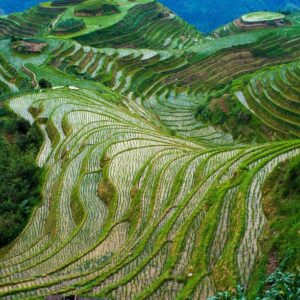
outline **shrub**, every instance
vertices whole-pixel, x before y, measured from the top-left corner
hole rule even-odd
[[[246,300],[245,294],[244,293],[244,289],[242,286],[238,286],[236,290],[236,293],[234,294],[228,291],[222,292],[217,293],[215,296],[209,298],[209,300]]]
[[[266,280],[262,282],[263,290],[258,296],[257,294],[256,300],[283,300],[285,299],[296,300],[300,299],[300,273],[298,272],[295,274],[288,273],[284,273],[278,268],[274,273],[269,276]],[[245,300],[248,298],[245,296],[244,289],[240,286],[236,287],[236,292],[233,293],[228,291],[218,293],[214,296],[209,298],[209,300]]]
[[[292,194],[296,195],[300,195],[300,157],[297,158],[299,159],[295,159],[291,161],[285,174],[285,182],[286,182],[285,186],[282,191],[282,194],[286,197]]]
[[[117,4],[113,1],[101,0],[91,0],[82,3],[76,6],[75,11],[75,15],[93,15],[91,16],[100,15],[108,15],[113,14],[121,12],[120,11]]]
[[[53,28],[54,33],[58,34],[62,34],[73,33],[81,30],[85,28],[85,24],[83,20],[82,19],[78,19],[72,18],[71,19],[63,20],[57,23],[54,29]]]
[[[254,57],[263,57],[272,58],[284,55],[284,49],[281,47],[275,46],[273,46],[266,49],[263,49],[258,47],[251,49],[251,52]]]
[[[3,117],[0,117],[0,210],[0,247],[7,245],[10,242],[22,231],[27,222],[33,207],[39,202],[40,196],[41,170],[37,167],[35,159],[37,151],[42,141],[42,137],[37,126],[32,126],[27,122],[10,114],[3,108],[2,113]]]
[[[298,272],[295,274],[288,273],[284,273],[279,269],[272,274],[268,277],[264,284],[267,288],[263,293],[261,297],[260,295],[256,300],[278,300],[285,299],[296,300],[300,299],[300,273]]]

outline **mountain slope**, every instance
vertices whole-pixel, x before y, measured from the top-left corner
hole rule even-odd
[[[209,32],[235,19],[244,14],[255,11],[266,10],[272,11],[285,10],[290,10],[292,11],[300,8],[300,0],[276,0],[272,1],[268,0],[253,1],[249,0],[237,0],[233,6],[231,1],[227,0],[223,1],[218,0],[213,2],[211,1],[187,0],[178,2],[170,0],[161,0],[160,2],[168,7],[188,22],[194,25],[203,32]],[[42,2],[41,0],[26,0],[17,2],[14,0],[0,0],[0,6],[7,14],[12,12],[21,11]]]
[[[264,241],[273,238],[268,229],[269,221],[264,210],[264,183],[277,165],[300,154],[299,125],[299,71],[300,37],[299,14],[289,15],[285,24],[262,28],[252,28],[241,33],[206,38],[162,5],[150,0],[114,0],[109,7],[105,0],[95,9],[93,0],[81,1],[62,0],[44,4],[20,14],[0,18],[0,54],[6,59],[1,61],[0,72],[1,95],[8,109],[33,125],[38,125],[45,139],[37,158],[37,164],[45,170],[41,204],[34,211],[28,225],[17,239],[0,251],[0,297],[4,299],[40,299],[53,294],[78,295],[110,299],[206,299],[219,290],[231,289],[238,284],[243,285],[250,296],[257,292],[257,273],[264,274],[266,263],[264,259],[275,249],[264,247]]]

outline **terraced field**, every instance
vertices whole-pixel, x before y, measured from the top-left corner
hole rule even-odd
[[[44,27],[48,25],[52,22],[51,21],[56,19],[60,13],[61,13],[65,10],[62,8],[57,8],[49,7],[45,8],[42,6],[38,6],[37,8],[33,8],[27,12],[14,14],[10,15],[7,17],[2,17],[0,20],[0,36],[7,36],[5,37],[13,36],[17,36],[24,37],[36,35],[46,28]]]
[[[299,62],[295,62],[281,66],[265,72],[253,77],[250,82],[245,88],[244,92],[237,93],[237,95],[240,99],[244,99],[251,109],[265,122],[271,127],[276,128],[276,130],[299,137],[299,81],[300,67]]]
[[[15,81],[16,81],[16,78],[14,77],[18,77],[17,71],[11,66],[9,64],[2,55],[1,57],[0,55],[0,79],[1,91],[5,93],[5,92],[10,91],[18,91],[18,86]]]
[[[237,260],[236,274],[227,274],[233,281],[239,275],[244,285],[248,282],[258,251],[257,242],[264,226],[265,220],[261,205],[261,185],[266,177],[278,163],[299,153],[299,141],[290,141],[271,145],[208,148],[203,145],[163,134],[151,121],[141,119],[138,111],[127,112],[124,108],[111,104],[102,97],[89,91],[62,88],[58,90],[20,96],[10,102],[10,107],[21,116],[31,122],[38,120],[45,133],[45,141],[38,158],[38,163],[46,166],[48,171],[43,193],[45,202],[36,211],[28,227],[2,258],[1,269],[1,295],[9,299],[37,297],[62,291],[74,293],[88,293],[94,295],[109,295],[117,299],[142,298],[163,294],[165,299],[172,299],[176,296],[191,294],[196,300],[199,295],[204,298],[215,289],[214,282],[220,280],[220,266],[226,270]],[[221,185],[223,189],[215,189]]]
[[[47,3],[22,14],[20,22],[12,17],[0,18],[0,22],[10,22],[3,32],[3,43],[9,43],[6,37],[23,36],[38,37],[49,45],[43,53],[10,53],[5,46],[0,48],[0,82],[10,94],[7,105],[11,111],[32,124],[37,123],[44,136],[44,142],[37,159],[37,164],[45,170],[42,204],[36,208],[26,228],[14,242],[0,251],[0,299],[41,299],[52,294],[83,295],[113,299],[206,299],[217,291],[240,284],[251,290],[251,277],[262,254],[261,241],[268,222],[264,214],[262,187],[267,177],[279,163],[300,154],[299,125],[299,68],[300,31],[298,25],[239,35],[227,40],[206,38],[158,3],[150,1],[116,1],[120,7],[119,16],[114,16],[115,23],[96,30],[88,18],[98,18],[100,23],[106,21],[107,16],[83,17],[87,27],[74,35],[53,36],[50,29],[58,21],[72,17],[78,1],[67,0],[51,4]],[[233,139],[229,128],[214,127],[197,119],[197,110],[208,98],[225,95],[234,95],[236,103],[248,111],[252,117],[262,121],[273,134],[269,141],[259,144]],[[40,9],[55,13],[30,31],[26,29],[39,14]],[[16,80],[20,75],[27,79],[25,87]],[[23,57],[24,65],[16,64],[16,57]],[[50,84],[46,89],[41,85],[41,79]],[[4,50],[8,57],[3,59]]]

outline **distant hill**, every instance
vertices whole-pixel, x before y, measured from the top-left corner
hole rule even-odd
[[[184,0],[180,1],[168,0],[159,0],[164,4],[176,12],[180,16],[190,23],[198,27],[203,32],[209,32],[222,25],[226,24],[244,14],[248,12],[263,10],[269,10],[273,11],[282,10],[296,10],[300,8],[300,0],[259,0],[255,1],[251,0],[238,0],[234,1],[228,0],[217,0],[213,1],[207,0]]]
[[[167,6],[188,22],[194,25],[203,32],[209,32],[219,27],[220,26],[228,23],[242,15],[248,12],[263,10],[269,10],[273,11],[282,10],[295,10],[300,9],[300,0],[259,0],[255,1],[251,0],[236,0],[233,5],[231,0],[217,0],[213,1],[209,0],[184,0],[180,1],[168,0],[160,0],[160,2]],[[26,0],[22,1],[10,0],[0,0],[0,7],[6,14],[18,11],[22,11],[25,9],[44,1],[36,0]]]

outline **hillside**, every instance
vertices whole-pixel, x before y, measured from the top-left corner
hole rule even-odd
[[[300,0],[262,0],[258,1],[246,0],[241,0],[235,1],[235,6],[232,5],[232,1],[224,0],[210,1],[206,0],[199,2],[199,0],[185,0],[181,1],[165,0],[159,1],[171,9],[177,14],[191,24],[195,25],[201,32],[210,32],[219,27],[233,20],[246,13],[265,10],[270,11],[294,11],[300,8]],[[22,11],[35,5],[42,2],[41,0],[25,0],[21,1],[9,0],[0,0],[0,9],[3,9],[7,13]]]
[[[264,293],[260,282],[274,271],[296,273],[299,261],[299,246],[293,236],[299,232],[298,212],[288,213],[299,198],[298,180],[300,143],[300,14],[279,15],[268,12],[240,17],[223,31],[217,31],[208,38],[158,2],[150,0],[54,0],[25,11],[0,18],[0,113],[0,135],[6,147],[15,147],[20,136],[27,146],[27,138],[33,135],[32,148],[16,153],[20,156],[37,154],[34,147],[40,145],[35,165],[29,161],[36,178],[35,186],[41,185],[40,200],[37,191],[26,186],[33,194],[25,209],[31,209],[28,223],[19,236],[0,250],[0,299],[43,299],[50,295],[81,295],[98,299],[207,299],[218,292],[243,287],[248,298],[254,299]],[[18,124],[21,119],[26,129],[21,136],[22,128],[17,127],[9,134],[3,124]],[[10,206],[1,205],[0,218],[13,210]],[[290,285],[298,285],[298,277],[287,275]],[[15,180],[8,178],[7,189],[14,188]],[[39,144],[36,126],[43,137],[43,144]],[[20,196],[18,209],[22,209],[24,200]],[[267,281],[266,288],[278,288]],[[19,179],[20,191],[25,183]],[[291,288],[290,295],[298,297]],[[11,162],[9,170],[16,166]]]

